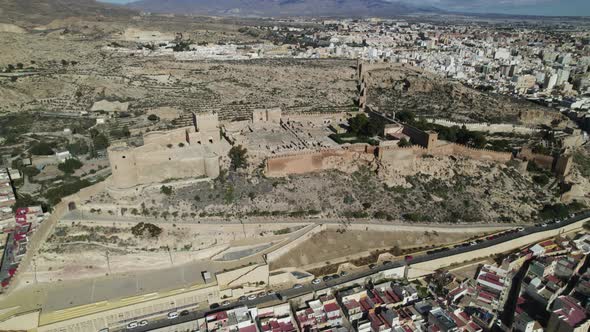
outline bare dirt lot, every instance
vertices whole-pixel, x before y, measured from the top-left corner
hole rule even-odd
[[[137,226],[139,222],[75,222],[63,221],[56,228],[53,234],[42,247],[36,262],[37,280],[43,281],[70,280],[103,275],[110,273],[116,273],[163,268],[198,260],[209,259],[218,253],[220,264],[232,260],[239,260],[256,254],[265,249],[286,239],[293,232],[303,227],[296,224],[250,224],[243,226],[239,224],[213,225],[186,224],[178,225],[172,223],[156,224],[161,231],[158,236],[151,236],[148,228],[139,235]]]
[[[369,230],[367,231],[348,231],[340,232],[335,229],[327,229],[316,234],[270,265],[272,269],[276,269],[286,267],[301,267],[315,263],[326,262],[326,265],[331,260],[343,257],[361,254],[366,251],[393,247],[397,247],[401,249],[421,247],[429,245],[441,245],[461,241],[476,235],[477,234],[424,232],[416,231],[406,231],[386,232]]]

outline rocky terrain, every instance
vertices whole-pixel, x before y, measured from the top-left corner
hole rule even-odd
[[[369,91],[368,103],[373,104],[381,110],[400,112],[410,110],[418,115],[437,118],[444,118],[459,122],[521,123],[526,125],[549,124],[556,119],[566,122],[567,118],[558,113],[528,101],[519,100],[506,96],[492,94],[476,90],[431,74],[415,69],[404,67],[395,67],[395,69],[381,69],[368,72]]]
[[[204,182],[174,189],[170,195],[164,195],[155,188],[137,197],[117,201],[126,206],[144,206],[137,213],[171,222],[178,222],[195,218],[225,218],[235,216],[272,219],[312,217],[359,219],[369,218],[391,221],[460,223],[485,223],[490,222],[509,223],[535,222],[539,211],[544,205],[558,203],[559,192],[554,183],[538,184],[533,179],[536,173],[524,174],[509,166],[466,159],[426,157],[416,161],[414,170],[382,169],[377,173],[368,166],[350,167],[345,171],[328,171],[273,179],[257,175],[249,177],[233,173],[221,177],[211,184]],[[112,204],[116,201],[105,195],[103,203]]]

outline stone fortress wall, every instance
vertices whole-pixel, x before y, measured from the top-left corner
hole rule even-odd
[[[193,114],[194,125],[169,131],[158,131],[146,133],[143,138],[144,145],[137,147],[131,147],[124,143],[115,144],[109,147],[108,155],[112,171],[112,177],[111,186],[115,189],[126,189],[140,185],[161,182],[172,179],[203,177],[216,178],[219,174],[219,149],[220,137],[219,122],[216,114]]]
[[[416,158],[426,155],[439,156],[461,156],[478,160],[505,163],[515,158],[525,161],[532,161],[541,167],[555,171],[557,175],[562,176],[568,174],[571,167],[571,155],[564,155],[556,157],[533,153],[530,149],[523,149],[517,155],[507,152],[501,152],[484,149],[476,149],[463,145],[449,142],[439,141],[437,133],[430,131],[426,132],[409,125],[400,123],[388,114],[379,112],[366,103],[367,88],[366,73],[371,70],[391,68],[400,64],[380,63],[357,63],[359,102],[359,111],[364,112],[369,116],[382,118],[387,123],[384,130],[383,136],[407,137],[415,145],[408,147],[399,147],[396,140],[381,142],[379,146],[375,147],[365,144],[344,145],[338,148],[310,150],[304,152],[281,154],[266,158],[266,175],[271,176],[285,176],[291,174],[300,174],[331,169],[337,169],[339,165],[359,160],[374,161],[386,166],[398,168],[414,168]],[[534,129],[523,127],[525,131]]]

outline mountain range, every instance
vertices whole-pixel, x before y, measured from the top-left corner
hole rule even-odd
[[[442,13],[440,9],[430,6],[422,6],[409,4],[408,2],[379,0],[217,0],[213,1],[209,0],[141,0],[128,4],[130,8],[151,12],[164,13],[210,15],[261,16],[336,16],[365,17],[369,16],[384,17],[417,13]]]

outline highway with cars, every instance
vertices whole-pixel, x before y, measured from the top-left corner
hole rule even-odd
[[[209,313],[244,305],[251,307],[278,302],[283,302],[291,298],[337,286],[357,279],[366,278],[382,271],[402,266],[425,262],[492,246],[524,236],[547,230],[557,229],[590,217],[590,211],[586,211],[562,220],[555,220],[525,228],[519,227],[492,235],[480,240],[467,242],[451,247],[442,248],[429,251],[425,254],[414,257],[407,256],[402,260],[387,262],[381,265],[371,264],[371,268],[344,275],[334,275],[329,278],[303,285],[299,284],[289,289],[283,289],[260,296],[244,298],[234,302],[224,302],[225,305],[216,305],[196,311],[184,311],[180,313],[170,315],[160,319],[142,322],[145,326],[138,326],[130,329],[125,327],[116,331],[126,331],[143,332],[196,320],[202,318]]]

